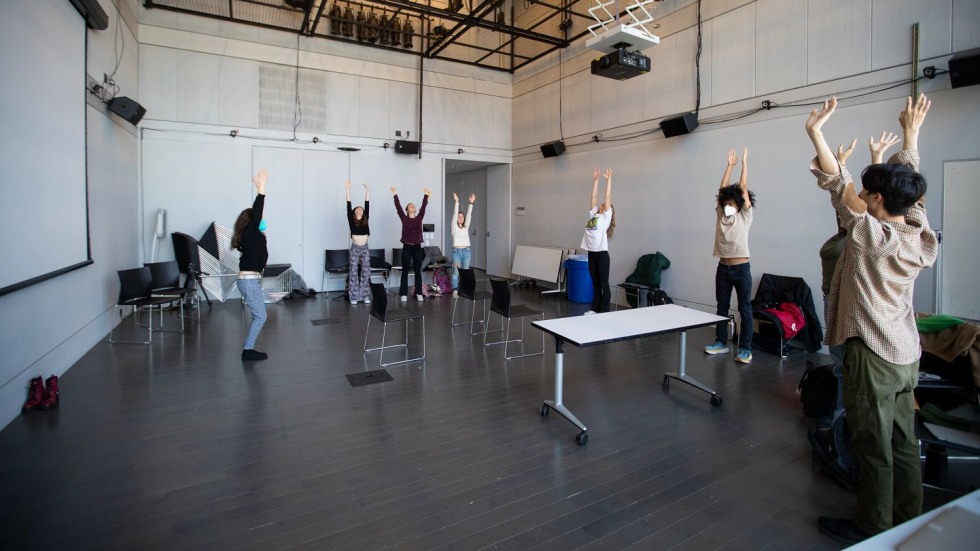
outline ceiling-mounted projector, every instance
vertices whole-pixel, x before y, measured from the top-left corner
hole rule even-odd
[[[629,52],[624,46],[610,53],[593,60],[591,64],[591,74],[619,80],[625,80],[649,72],[651,68],[650,58],[642,55],[638,52]]]

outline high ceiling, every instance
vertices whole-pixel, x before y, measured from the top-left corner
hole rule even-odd
[[[589,26],[596,22],[587,11],[596,5],[594,0],[428,0],[424,2],[403,0],[143,0],[147,8],[168,10],[298,33],[303,35],[361,44],[372,47],[408,52],[428,58],[447,60],[511,72],[587,34]]]

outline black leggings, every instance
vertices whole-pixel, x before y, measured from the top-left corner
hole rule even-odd
[[[592,310],[596,312],[608,312],[610,307],[610,288],[609,284],[610,258],[608,251],[588,251],[588,266],[593,285],[593,293]]]
[[[399,296],[407,296],[408,292],[408,271],[411,267],[414,273],[416,294],[422,295],[422,286],[421,265],[424,258],[424,253],[421,244],[412,245],[410,244],[403,244],[401,256],[402,271]]]

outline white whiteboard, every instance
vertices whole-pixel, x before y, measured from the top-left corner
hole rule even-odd
[[[512,274],[540,280],[554,283],[558,282],[564,250],[559,248],[553,248],[517,245],[511,270]]]
[[[980,320],[980,290],[976,284],[976,278],[980,270],[980,257],[977,253],[977,238],[980,233],[980,221],[974,212],[980,201],[980,160],[952,161],[944,163],[944,201],[942,225],[941,270],[940,284],[941,288],[941,313],[971,320]]]

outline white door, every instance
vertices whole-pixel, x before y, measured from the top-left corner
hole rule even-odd
[[[980,219],[975,212],[980,203],[980,160],[965,161],[950,161],[944,163],[944,202],[942,222],[942,231],[940,291],[940,313],[973,320],[980,320],[980,289],[977,285],[977,276],[980,272],[980,255],[978,251],[977,240],[980,235]]]
[[[266,147],[254,147],[252,160],[253,174],[263,168],[267,169],[269,174],[266,189],[266,199],[263,217],[267,223],[266,233],[269,255],[268,264],[288,264],[309,283],[308,273],[304,269],[303,228],[303,151],[296,149],[290,149]]]

